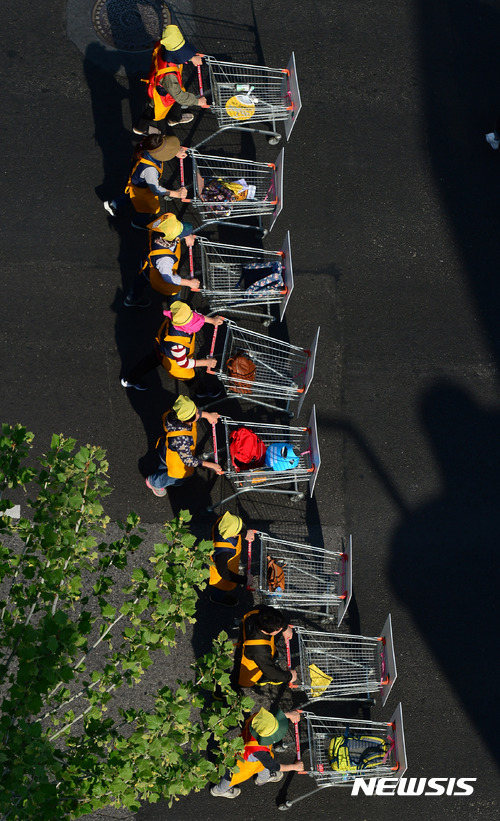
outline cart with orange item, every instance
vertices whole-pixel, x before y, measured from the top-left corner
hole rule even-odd
[[[227,319],[224,325],[214,327],[214,331],[210,355],[219,361],[213,372],[224,386],[227,398],[234,398],[276,410],[276,402],[284,402],[284,411],[291,417],[300,414],[307,392],[313,379],[320,328],[318,328],[309,348],[301,348],[239,326]],[[217,352],[215,342],[217,334],[223,334],[222,353]],[[204,409],[223,400],[218,399],[204,406]]]
[[[338,550],[278,539],[263,533],[257,533],[260,546],[260,563],[258,593],[262,603],[273,606],[282,607],[288,611],[330,619],[336,619],[338,625],[342,622],[352,596],[352,536],[341,538]],[[280,580],[276,581],[275,567],[280,568]]]

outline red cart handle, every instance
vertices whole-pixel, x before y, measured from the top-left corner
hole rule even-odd
[[[215,324],[213,332],[213,336],[210,350],[209,354],[209,358],[213,358],[213,353],[214,353],[217,334],[218,330],[218,326],[216,325]],[[213,370],[209,368],[205,371],[209,374],[214,374]]]
[[[294,726],[295,733],[296,755],[297,760],[300,761],[301,760],[300,739],[298,727],[298,723],[295,723]],[[291,669],[291,658],[290,643],[289,639],[285,639],[287,658],[287,664],[289,669]],[[289,686],[292,687],[296,687],[298,686],[290,683]]]

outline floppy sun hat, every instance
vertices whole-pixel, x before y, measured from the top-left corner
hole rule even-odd
[[[276,743],[283,739],[288,730],[288,720],[283,711],[279,708],[274,715],[262,707],[254,717],[251,723],[251,733],[258,741],[264,744],[269,745]]]
[[[148,152],[152,157],[161,161],[167,161],[173,159],[180,150],[180,142],[178,138],[174,136],[167,136],[164,137],[161,145],[157,149],[149,150]]]

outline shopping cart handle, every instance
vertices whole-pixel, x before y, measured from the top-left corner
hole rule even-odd
[[[184,203],[189,203],[193,201],[189,198],[183,198],[180,200]]]
[[[288,687],[291,689],[297,689],[299,686],[300,685],[290,682],[289,681]]]

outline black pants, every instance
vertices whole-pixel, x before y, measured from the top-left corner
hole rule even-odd
[[[154,120],[154,106],[151,102],[147,104],[135,126],[139,130],[146,132],[148,131],[149,125],[159,129],[162,134],[165,134],[166,128],[169,122],[176,123],[180,122],[182,115],[182,109],[179,103],[174,102],[164,119],[158,120]]]
[[[207,374],[205,368],[201,368],[195,371],[195,376],[189,380],[185,380],[175,379],[179,393],[191,393],[193,394],[207,390],[216,390],[220,387],[220,383],[217,377],[212,374]],[[137,363],[125,377],[125,380],[133,384],[140,383],[143,377],[161,365],[161,361],[156,351],[157,350],[153,350]]]

